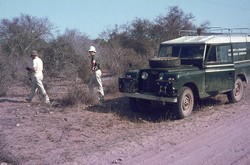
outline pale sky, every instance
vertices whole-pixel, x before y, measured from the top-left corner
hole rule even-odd
[[[0,19],[4,18],[11,19],[15,17],[19,17],[21,13],[37,17],[38,18],[48,18],[62,34],[66,28],[73,29],[77,29],[82,33],[86,34],[92,39],[97,38],[99,34],[108,28],[112,28],[116,25],[122,25],[130,22],[136,18],[145,18],[153,21],[158,15],[166,14],[170,6],[178,6],[186,13],[192,13],[195,17],[195,25],[199,25],[206,21],[210,21],[211,26],[227,28],[239,27],[250,28],[250,0],[0,0]]]

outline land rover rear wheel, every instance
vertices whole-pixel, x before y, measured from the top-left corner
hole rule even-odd
[[[152,68],[162,68],[171,67],[175,67],[180,65],[180,59],[177,57],[158,57],[156,58],[151,58],[149,61],[149,66]]]
[[[178,119],[182,119],[188,116],[192,113],[194,105],[194,98],[193,93],[191,89],[191,88],[184,86],[181,90],[178,96],[177,97],[177,103],[175,105],[173,110],[175,115],[177,118]]]
[[[244,89],[243,91],[243,84],[242,80],[238,77],[235,82],[235,86],[233,90],[227,93],[227,96],[230,103],[234,103],[239,102],[242,98]]]

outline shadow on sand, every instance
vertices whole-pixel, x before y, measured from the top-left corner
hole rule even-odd
[[[169,120],[176,120],[176,118],[173,113],[173,108],[172,104],[168,104],[164,105],[160,104],[154,104],[150,105],[144,110],[139,112],[135,112],[130,109],[129,104],[128,98],[124,97],[117,97],[119,98],[111,99],[107,100],[103,103],[96,104],[86,107],[85,110],[93,112],[104,113],[112,113],[118,116],[123,119],[133,122],[159,122]],[[214,98],[206,98],[208,99],[201,100],[197,102],[196,103],[193,111],[198,111],[204,109],[204,108],[216,105],[224,104],[224,102],[218,99]],[[54,105],[53,103],[52,107],[57,108],[62,108],[66,106],[66,107],[69,105],[65,104],[61,104],[62,100],[54,100]]]
[[[0,98],[0,103],[6,102],[19,103],[25,103],[27,102],[23,101],[7,98]]]
[[[139,112],[134,112],[130,109],[128,101],[128,99],[124,97],[114,99],[110,100],[106,100],[104,103],[96,105],[91,106],[86,109],[89,111],[101,113],[113,113],[124,119],[134,122],[159,122],[169,120],[176,120],[176,118],[173,113],[173,107],[171,104],[167,105],[158,104],[154,104],[143,111]],[[215,98],[209,98],[201,100],[200,100],[195,103],[195,106],[193,111],[198,111],[210,106],[213,106],[223,104],[227,104],[222,101]]]

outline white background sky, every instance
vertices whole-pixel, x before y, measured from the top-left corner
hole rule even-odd
[[[108,28],[113,28],[116,24],[121,25],[130,22],[136,18],[145,18],[153,21],[158,16],[167,12],[170,6],[178,6],[186,13],[192,13],[195,17],[195,24],[198,25],[206,21],[210,21],[211,25],[212,26],[228,28],[237,27],[245,27],[250,28],[250,0],[0,0],[0,19],[6,18],[11,19],[15,17],[19,17],[21,13],[26,14],[40,18],[48,18],[57,28],[62,34],[66,28],[73,29],[77,29],[81,32],[86,34],[93,39],[97,38],[99,34]]]

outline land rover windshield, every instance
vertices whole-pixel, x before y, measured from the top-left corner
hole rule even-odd
[[[158,57],[180,57],[180,59],[202,59],[204,52],[205,48],[205,44],[185,44],[181,45],[180,44],[176,45],[161,45],[159,52]]]

